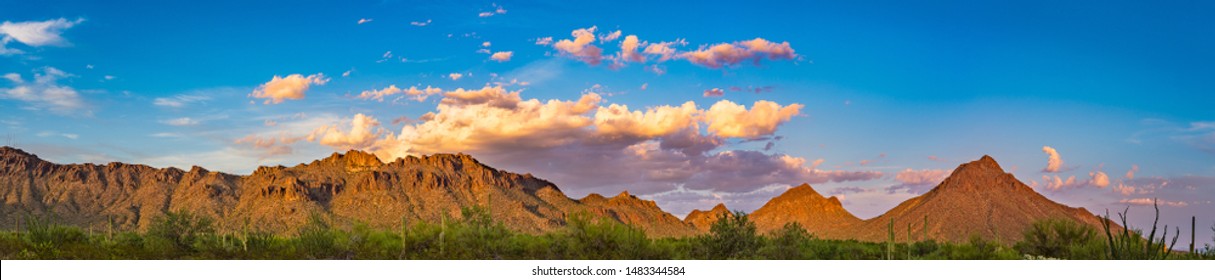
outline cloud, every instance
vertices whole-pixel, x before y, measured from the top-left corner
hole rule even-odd
[[[368,23],[373,21],[373,19],[366,18],[362,18],[357,21],[357,24],[361,25],[365,23]]]
[[[554,181],[572,194],[595,191],[613,193],[625,189],[641,194],[663,192],[682,186],[691,190],[711,190],[717,192],[747,192],[769,185],[873,180],[881,177],[881,172],[829,170],[818,169],[821,159],[812,164],[803,158],[757,151],[727,149],[727,138],[771,135],[777,126],[796,114],[801,105],[782,105],[760,100],[749,110],[730,101],[718,102],[717,108],[701,109],[692,101],[676,106],[657,106],[635,111],[622,104],[604,104],[603,97],[595,93],[586,93],[576,100],[543,100],[522,98],[519,91],[511,91],[499,86],[488,86],[478,89],[458,89],[445,92],[436,109],[404,124],[395,132],[377,129],[378,123],[368,117],[354,117],[363,120],[345,127],[324,126],[310,135],[314,141],[328,135],[344,141],[316,141],[336,149],[356,148],[370,151],[386,161],[410,155],[460,152],[472,154],[490,165],[513,170],[523,170]]]
[[[643,53],[639,52],[639,49],[642,45],[637,36],[629,35],[620,43],[621,52],[617,56],[625,62],[635,62],[642,63],[646,61],[646,58]]]
[[[1099,188],[1104,188],[1109,186],[1110,182],[1107,174],[1103,172],[1099,171],[1089,172],[1090,178],[1090,184]]]
[[[1147,198],[1136,198],[1132,199],[1123,199],[1118,202],[1122,204],[1145,206],[1150,206],[1158,203],[1158,204],[1163,206],[1178,207],[1184,207],[1188,205],[1188,203],[1181,201],[1176,201],[1162,200]]]
[[[599,65],[603,59],[602,49],[592,44],[596,37],[594,33],[598,27],[593,26],[592,27],[574,30],[570,33],[574,40],[564,39],[560,40],[553,44],[553,48],[557,50],[560,54],[577,59],[592,65]]]
[[[88,115],[92,114],[78,92],[72,87],[58,84],[59,79],[73,76],[63,71],[52,67],[45,67],[34,73],[33,81],[26,81],[18,73],[8,73],[3,76],[15,85],[10,88],[0,88],[0,99],[9,99],[22,101],[27,103],[29,109],[41,110],[45,109],[60,115],[72,115],[79,114]]]
[[[62,18],[44,21],[37,21],[15,22],[5,21],[0,24],[0,54],[18,54],[23,52],[15,49],[8,49],[5,47],[9,42],[16,41],[31,47],[52,46],[67,46],[71,44],[65,39],[61,35],[63,31],[83,22],[85,19],[79,19],[72,21]]]
[[[162,123],[174,126],[191,126],[199,124],[201,121],[187,117],[183,117],[181,118],[177,118],[173,119],[163,120],[160,122]]]
[[[403,89],[399,88],[394,85],[390,85],[389,87],[378,90],[370,90],[361,92],[357,97],[361,99],[383,101],[385,97],[386,97],[398,94],[403,94],[410,97],[410,99],[417,101],[423,101],[432,95],[434,95],[442,92],[441,88],[434,88],[429,86],[420,89],[416,86],[412,86],[407,89]]]
[[[488,11],[479,13],[478,16],[484,18],[493,16],[499,14],[503,14],[507,13],[507,10],[506,10],[500,6],[495,3],[496,4],[491,4],[494,9],[493,11]]]
[[[724,91],[722,89],[718,88],[714,88],[703,91],[703,95],[705,97],[721,97],[724,95]]]
[[[710,68],[720,68],[724,66],[734,66],[742,62],[751,61],[758,65],[761,59],[775,60],[780,59],[795,59],[796,55],[788,42],[774,43],[761,38],[757,38],[752,40],[732,43],[722,43],[681,54],[681,57],[694,64]]]
[[[888,187],[886,189],[888,193],[895,193],[901,190],[911,194],[921,194],[930,190],[941,182],[950,175],[951,170],[935,169],[931,169],[915,170],[908,168],[896,174],[894,179],[901,184]]]
[[[263,104],[278,104],[285,100],[297,100],[305,98],[305,92],[309,89],[311,85],[323,85],[330,80],[321,73],[305,76],[298,74],[293,74],[283,77],[275,75],[272,80],[260,86],[250,94],[251,98],[266,99]]]
[[[1046,190],[1055,191],[1060,191],[1073,188],[1081,188],[1090,186],[1098,188],[1106,188],[1111,184],[1107,174],[1101,171],[1094,171],[1089,173],[1089,179],[1082,181],[1078,181],[1075,176],[1068,176],[1067,179],[1063,179],[1063,177],[1056,175],[1052,177],[1044,175],[1042,178],[1045,183],[1044,187]]]
[[[207,101],[211,99],[210,97],[203,95],[183,94],[167,97],[161,97],[153,99],[153,105],[162,107],[177,108],[181,108],[193,103],[198,103]]]
[[[491,55],[490,59],[493,60],[500,62],[506,62],[510,60],[513,54],[513,52],[509,51],[504,51],[502,52],[496,52]]]
[[[448,74],[448,76],[451,80],[455,81],[461,79],[464,75],[460,73],[452,73]]]
[[[414,26],[423,27],[428,25],[432,23],[432,19],[428,19],[424,21],[413,21],[409,23]]]
[[[548,45],[552,44],[553,40],[553,38],[551,37],[541,37],[536,39],[535,40],[535,44],[538,45]]]
[[[613,41],[621,37],[622,33],[621,29],[616,31],[599,35],[599,40],[605,43]]]
[[[754,103],[751,109],[747,110],[745,106],[737,104],[727,100],[723,100],[714,104],[705,114],[709,132],[724,137],[753,138],[772,134],[778,126],[796,116],[804,106],[796,103],[785,106],[780,105],[774,102],[761,100]]]
[[[1043,146],[1042,151],[1048,155],[1048,162],[1046,167],[1041,171],[1048,173],[1058,173],[1063,167],[1063,163],[1064,163],[1059,154],[1055,149],[1049,146]]]
[[[682,39],[674,41],[668,42],[661,42],[650,44],[646,46],[643,52],[648,55],[654,55],[658,56],[658,62],[663,62],[671,59],[676,57],[676,50],[671,46],[678,45],[685,45],[688,43]]]
[[[360,113],[355,115],[351,121],[349,126],[329,125],[321,126],[308,135],[306,139],[310,142],[317,142],[322,145],[333,147],[342,150],[347,150],[356,149],[361,150],[371,148],[381,136],[385,134],[384,130],[380,126],[380,122],[374,118]]]
[[[1127,179],[1134,179],[1135,173],[1138,172],[1139,168],[1138,165],[1132,165],[1131,169],[1130,169],[1126,172],[1125,177]]]

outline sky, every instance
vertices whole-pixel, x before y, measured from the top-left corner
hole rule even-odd
[[[295,165],[353,149],[374,153],[383,160],[437,153],[467,153],[492,167],[547,178],[572,197],[629,191],[678,216],[722,203],[735,210],[751,211],[791,186],[808,183],[825,195],[839,197],[856,216],[869,219],[933,187],[959,165],[990,154],[1009,172],[1050,199],[1101,214],[1129,208],[1132,225],[1150,226],[1152,198],[1160,201],[1162,223],[1189,229],[1190,216],[1197,216],[1199,243],[1212,243],[1215,207],[1215,64],[1215,3],[1204,1],[962,1],[726,2],[620,1],[600,2],[536,1],[445,2],[423,1],[304,1],[300,3],[245,3],[258,1],[170,2],[0,1],[0,140],[56,163],[105,163],[115,161],[188,169],[192,165],[243,175],[262,165]]]

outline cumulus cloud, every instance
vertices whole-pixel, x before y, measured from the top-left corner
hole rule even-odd
[[[464,75],[460,73],[451,73],[447,75],[453,81],[461,79]]]
[[[718,88],[714,88],[703,91],[703,95],[705,97],[720,97],[724,96],[724,92],[722,89]]]
[[[1090,178],[1090,184],[1099,188],[1104,188],[1109,186],[1110,182],[1107,174],[1103,172],[1099,171],[1089,172]]]
[[[374,129],[380,125],[369,117],[355,117],[348,127],[325,126],[309,136],[318,143],[338,149],[355,148],[367,150],[386,160],[410,155],[459,152],[472,154],[490,165],[533,173],[555,182],[576,196],[579,192],[618,192],[624,189],[640,194],[668,191],[681,186],[693,190],[711,190],[717,192],[748,192],[767,185],[873,180],[881,177],[881,172],[829,170],[818,169],[822,159],[809,163],[804,158],[754,151],[728,149],[726,139],[771,135],[777,126],[797,114],[801,104],[781,105],[766,101],[755,102],[751,109],[723,100],[715,108],[703,109],[690,102],[675,106],[665,105],[636,110],[620,104],[604,104],[603,97],[596,93],[586,93],[576,100],[543,100],[522,98],[519,91],[511,91],[499,86],[487,86],[479,89],[458,89],[445,92],[435,111],[403,124],[398,132]],[[319,141],[329,135],[342,141]]]
[[[506,62],[510,60],[513,54],[513,52],[509,51],[504,51],[502,52],[496,52],[491,55],[490,59],[493,60],[500,62]]]
[[[785,106],[769,101],[756,101],[750,110],[743,106],[727,100],[723,100],[714,104],[705,114],[709,132],[724,137],[751,138],[770,135],[775,131],[777,127],[797,115],[804,106],[800,104],[792,104]]]
[[[19,50],[5,48],[9,42],[15,41],[31,47],[52,46],[66,46],[70,43],[60,35],[64,32],[63,31],[83,22],[83,19],[69,20],[63,18],[44,21],[35,21],[15,22],[5,21],[0,24],[0,55],[5,54],[18,54],[23,52]]]
[[[894,178],[900,184],[892,186],[886,188],[888,193],[895,193],[899,191],[904,191],[911,194],[921,194],[930,190],[941,182],[950,175],[951,171],[942,169],[931,169],[915,170],[908,168],[896,174]]]
[[[618,57],[625,62],[636,62],[641,63],[646,61],[646,58],[639,48],[643,45],[642,44],[637,36],[629,35],[621,42],[620,46],[621,50]]]
[[[34,73],[32,81],[27,81],[16,73],[9,73],[3,76],[15,86],[8,88],[0,88],[0,99],[11,99],[26,102],[29,109],[42,110],[47,110],[57,114],[66,115],[82,114],[91,116],[91,111],[87,110],[87,106],[77,90],[69,86],[59,85],[58,80],[72,76],[61,70],[51,67],[45,67]]]
[[[335,125],[327,125],[319,127],[307,136],[306,140],[310,142],[317,142],[322,145],[333,147],[342,150],[347,150],[356,149],[361,150],[371,148],[382,135],[384,135],[384,131],[380,126],[380,122],[375,118],[360,113],[355,115],[351,121],[349,126]]]
[[[1132,165],[1132,167],[1126,172],[1125,177],[1127,179],[1134,179],[1136,171],[1137,173],[1139,169],[1138,165]]]
[[[594,33],[598,27],[594,26],[588,28],[578,29],[571,32],[573,40],[565,39],[559,40],[552,45],[559,53],[582,61],[592,65],[599,65],[603,59],[602,50],[599,46],[592,45],[596,38]]]
[[[763,59],[773,60],[784,59],[795,59],[796,55],[788,42],[774,43],[761,38],[757,38],[752,40],[732,43],[722,43],[681,54],[683,58],[694,64],[710,68],[720,68],[724,66],[733,66],[746,61],[751,61],[757,65]]]
[[[307,90],[313,85],[323,85],[330,80],[321,73],[305,76],[298,74],[293,74],[283,77],[275,75],[272,80],[260,86],[250,94],[251,98],[266,99],[263,104],[278,104],[285,100],[296,100],[303,99]]]
[[[1043,146],[1042,151],[1048,155],[1048,162],[1046,167],[1041,171],[1049,173],[1056,173],[1060,171],[1063,167],[1063,161],[1057,150],[1049,146]]]

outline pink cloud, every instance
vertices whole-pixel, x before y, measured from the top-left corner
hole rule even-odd
[[[761,38],[757,38],[752,40],[732,43],[723,43],[714,45],[694,51],[687,52],[679,55],[683,58],[694,64],[710,68],[720,68],[726,66],[734,66],[742,62],[749,61],[757,64],[763,59],[773,60],[784,59],[795,59],[796,55],[788,42],[774,43]]]
[[[722,89],[718,88],[713,88],[711,89],[705,90],[703,94],[704,97],[721,97],[724,95],[724,91]]]
[[[604,58],[602,54],[602,49],[592,44],[596,37],[594,33],[598,27],[593,26],[588,28],[574,30],[570,33],[574,40],[564,39],[558,41],[552,45],[559,53],[582,61],[592,65],[599,65]]]
[[[511,57],[513,56],[513,52],[507,51],[503,51],[505,52],[496,52],[491,55],[490,59],[496,61],[501,62],[505,62],[510,61]]]
[[[1147,198],[1135,198],[1133,199],[1123,199],[1119,201],[1119,203],[1131,205],[1150,206],[1158,203],[1158,204],[1163,206],[1178,207],[1184,207],[1188,205],[1188,203],[1181,201],[1176,201],[1162,200]]]

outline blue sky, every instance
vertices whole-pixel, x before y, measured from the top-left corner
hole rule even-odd
[[[570,196],[631,190],[678,215],[724,202],[733,209],[751,211],[789,185],[808,181],[824,194],[844,196],[845,207],[863,218],[875,216],[932,186],[957,165],[990,153],[1010,172],[1051,199],[1097,212],[1129,206],[1138,222],[1151,214],[1143,199],[1161,198],[1166,223],[1183,224],[1192,214],[1207,225],[1215,222],[1215,145],[1215,35],[1210,18],[1215,4],[1199,1],[1075,1],[1004,1],[973,3],[969,1],[850,1],[846,3],[722,2],[513,2],[307,1],[303,3],[180,2],[4,1],[0,3],[0,74],[10,74],[0,81],[0,133],[8,143],[61,163],[125,161],[163,167],[196,165],[245,175],[259,165],[292,165],[350,149],[370,150],[383,158],[439,152],[467,152],[495,167],[552,179]],[[639,53],[640,60],[625,60],[620,46],[632,34],[642,49],[665,43],[673,49],[666,61],[659,53]],[[389,88],[441,88],[423,95],[391,94],[380,100],[363,93]],[[588,31],[601,53],[592,56],[577,50],[576,30]],[[1055,148],[1063,164],[1050,172],[1044,146]],[[256,97],[279,87],[288,99]],[[718,47],[732,51],[696,61]],[[600,115],[617,106],[615,119]],[[275,83],[276,76],[303,86]]]

